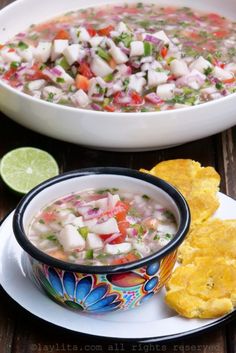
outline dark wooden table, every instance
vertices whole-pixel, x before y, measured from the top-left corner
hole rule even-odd
[[[32,353],[49,352],[53,353],[60,352],[139,352],[183,352],[216,353],[236,353],[236,321],[232,321],[224,326],[192,337],[170,342],[140,344],[135,342],[131,343],[101,339],[67,331],[47,323],[32,315],[18,305],[0,287],[0,353]],[[210,165],[215,167],[222,177],[221,191],[236,199],[236,127],[214,136],[171,149],[141,153],[116,153],[96,151],[48,138],[21,127],[0,113],[0,158],[7,152],[12,149],[23,146],[31,146],[43,149],[52,154],[59,163],[61,172],[84,167],[107,166],[115,166],[130,167],[135,169],[144,168],[149,169],[161,160],[180,158],[190,158],[200,162],[204,166]],[[14,209],[20,198],[9,191],[0,180],[0,220],[11,210]],[[11,0],[0,0],[0,8],[6,6]]]

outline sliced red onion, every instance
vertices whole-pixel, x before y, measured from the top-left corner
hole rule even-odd
[[[91,100],[92,99],[96,102],[103,102],[104,100],[104,95],[102,94],[94,94],[91,96]]]
[[[130,236],[137,236],[138,234],[138,233],[137,229],[133,228],[128,228],[127,230],[127,234]]]
[[[67,196],[66,196],[60,200],[63,202],[68,202],[74,199],[74,195],[69,195]]]
[[[147,41],[153,44],[158,45],[158,47],[165,44],[164,43],[164,42],[158,38],[156,38],[156,37],[149,34],[148,33],[145,37],[145,41]]]
[[[108,237],[104,242],[104,244],[107,244],[113,241],[119,237],[120,236],[122,235],[119,233],[114,233],[113,235]]]
[[[24,38],[26,35],[26,33],[22,32],[19,33],[15,36],[19,38]]]
[[[49,70],[53,75],[60,76],[62,75],[62,72],[56,68],[55,67]]]
[[[92,110],[93,109],[97,111],[101,111],[102,109],[100,105],[99,107],[99,105],[95,103],[91,103]]]
[[[154,104],[159,104],[163,103],[163,100],[155,93],[153,92],[148,94],[145,97],[148,101]]]
[[[185,46],[192,47],[194,44],[195,43],[191,41],[187,41],[183,43]]]

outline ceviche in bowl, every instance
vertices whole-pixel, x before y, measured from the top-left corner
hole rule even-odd
[[[15,237],[29,258],[31,271],[36,282],[53,299],[68,308],[91,313],[99,313],[116,310],[123,310],[138,306],[160,291],[169,278],[176,261],[177,249],[184,239],[189,228],[190,218],[188,206],[182,195],[169,184],[158,178],[126,168],[99,168],[83,169],[63,174],[41,184],[27,194],[18,205],[14,215],[13,226]]]
[[[230,0],[223,3],[210,1],[207,5],[200,1],[197,8],[189,8],[185,0],[178,0],[174,5],[170,2],[133,1],[126,3],[117,3],[113,0],[107,1],[91,2],[89,7],[85,7],[80,1],[71,1],[45,5],[48,11],[36,12],[37,6],[32,8],[33,14],[30,25],[22,27],[21,22],[27,23],[23,10],[28,4],[28,0],[20,0],[0,12],[0,18],[4,20],[0,34],[0,88],[3,93],[0,103],[4,112],[14,119],[35,130],[51,136],[88,146],[108,149],[131,150],[161,148],[188,141],[214,133],[233,125],[236,120],[233,109],[236,89],[236,23],[231,14],[236,5]],[[22,14],[14,31],[10,28],[7,20],[17,9]],[[12,95],[16,104],[8,105]],[[55,14],[50,18],[53,9]]]

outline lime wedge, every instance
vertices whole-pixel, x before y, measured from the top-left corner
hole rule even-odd
[[[24,194],[40,183],[54,176],[58,175],[59,169],[57,163],[53,157],[48,153],[42,150],[36,148],[28,147],[21,148],[15,149],[9,152],[2,157],[0,165],[0,174],[3,180],[9,188],[19,193]]]

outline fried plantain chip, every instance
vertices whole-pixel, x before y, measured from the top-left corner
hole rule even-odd
[[[140,170],[165,180],[177,188],[183,195],[186,199],[189,205],[191,213],[191,228],[200,223],[206,220],[211,216],[212,216],[219,206],[219,201],[217,196],[217,192],[219,189],[220,177],[213,167],[201,167],[200,163],[189,159],[178,159],[174,160],[162,161],[149,171],[142,169]]]
[[[188,264],[192,262],[195,257],[210,256],[214,258],[221,257],[236,260],[236,220],[229,220],[211,219],[201,224],[196,226],[190,233],[188,237],[183,244],[179,247],[178,257],[179,261],[184,264]]]
[[[168,283],[166,287],[167,291],[165,298],[167,304],[181,315],[190,318],[215,318],[231,312],[236,305],[236,260],[230,260],[222,257],[216,258],[209,256],[202,257],[196,257],[191,264],[184,265],[177,267]]]

